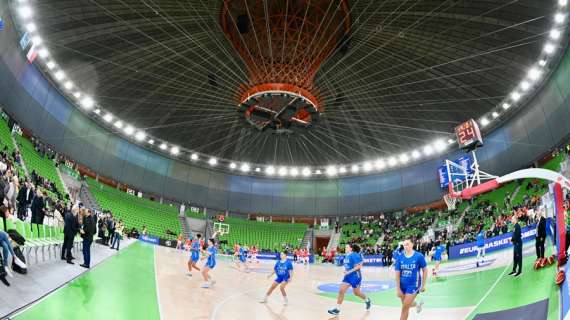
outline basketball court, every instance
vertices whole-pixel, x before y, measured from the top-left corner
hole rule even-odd
[[[265,305],[258,302],[272,281],[266,278],[272,270],[272,262],[262,261],[258,264],[251,264],[251,273],[236,271],[229,257],[219,257],[218,264],[212,273],[217,284],[211,289],[201,289],[202,279],[196,272],[192,277],[187,276],[185,266],[187,254],[181,251],[137,242],[112,257],[11,319],[85,319],[236,319],[254,315],[256,319],[330,319],[327,309],[335,305],[336,291],[343,269],[332,265],[295,265],[293,282],[288,286],[289,306],[283,306],[280,294],[277,290]],[[436,280],[430,277],[425,294],[420,295],[425,302],[424,309],[420,314],[412,313],[410,319],[514,319],[520,313],[534,312],[540,318],[547,313],[549,319],[557,319],[559,306],[558,289],[553,280],[555,272],[554,266],[536,271],[532,269],[534,251],[532,246],[526,246],[523,273],[518,279],[506,275],[511,269],[511,250],[503,250],[488,257],[489,265],[476,269],[473,259],[465,259],[443,264],[440,277]],[[393,272],[387,268],[366,267],[363,273],[363,290],[372,298],[373,306],[370,312],[364,311],[364,304],[349,294],[338,319],[399,319],[399,301],[396,297],[393,281]]]

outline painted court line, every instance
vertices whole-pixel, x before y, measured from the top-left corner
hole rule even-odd
[[[157,246],[154,246],[153,250],[154,260],[154,265],[155,283],[156,289],[157,301],[159,312],[159,316],[160,320],[162,320],[162,310],[161,303],[160,299],[161,299],[159,288],[158,276],[157,261]]]
[[[503,277],[504,275],[511,265],[512,264],[507,264],[502,272],[493,284],[487,291],[483,297],[480,300],[474,307],[470,313],[466,316],[467,320],[477,309],[481,304],[489,295],[494,289]]]
[[[215,320],[219,311],[224,304],[231,300],[247,293],[258,291],[262,291],[264,289],[260,289],[258,288],[256,289],[251,289],[236,293],[225,298],[216,305],[214,309],[210,318],[211,320]]]

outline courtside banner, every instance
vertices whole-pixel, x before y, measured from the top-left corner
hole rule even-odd
[[[485,239],[485,250],[487,254],[491,252],[506,248],[512,247],[511,240],[512,236],[512,232],[510,232],[496,237]],[[477,247],[476,242],[471,242],[463,244],[450,247],[449,252],[449,259],[455,259],[473,256],[477,256]],[[531,240],[535,238],[536,234],[536,225],[531,225],[521,229],[522,237],[523,242]]]
[[[148,235],[140,235],[139,240],[144,242],[151,243],[156,245],[160,244],[160,239],[157,237],[152,236]]]
[[[256,257],[261,260],[278,260],[280,259],[279,255],[281,254],[277,253],[258,253]],[[314,255],[312,254],[310,255],[309,256],[309,263],[314,263]],[[293,261],[293,255],[289,254],[287,255],[288,259]],[[298,261],[300,261],[300,258],[298,258]]]
[[[363,255],[363,266],[369,266],[382,267],[383,265],[382,261],[383,255],[379,254],[380,255]],[[336,264],[339,266],[342,266],[344,262],[344,255],[340,255],[340,256],[335,257]]]
[[[364,255],[363,258],[364,263],[362,264],[365,266],[375,266],[379,267],[383,266],[382,260],[383,256],[384,255]]]

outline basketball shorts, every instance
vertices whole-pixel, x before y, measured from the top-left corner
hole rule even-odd
[[[345,275],[342,281],[343,283],[347,283],[348,284],[353,288],[359,288],[361,284],[362,278],[359,272],[354,272],[348,275]]]
[[[190,261],[197,262],[199,261],[199,253],[195,251],[192,251],[190,258],[192,260]]]
[[[419,292],[420,287],[415,283],[413,284],[400,283],[400,287],[401,291],[405,294],[418,294]],[[420,285],[421,287],[421,284]]]
[[[277,277],[274,281],[277,283],[287,282],[290,278],[289,276],[277,276]]]

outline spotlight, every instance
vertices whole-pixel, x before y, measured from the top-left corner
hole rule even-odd
[[[531,68],[528,72],[527,76],[530,80],[534,81],[538,80],[541,76],[542,72],[537,68]]]
[[[417,159],[421,157],[421,153],[419,151],[415,150],[414,150],[411,155],[413,159]]]
[[[426,145],[423,150],[424,154],[428,155],[427,156],[431,155],[434,151],[432,146],[430,145]]]
[[[500,115],[496,112],[493,112],[492,115],[493,118],[496,118]]]
[[[20,8],[18,11],[21,17],[25,19],[29,18],[34,14],[29,6],[22,6],[24,7],[20,7]]]
[[[191,157],[191,160],[195,161],[199,159],[199,158],[198,154],[194,153],[192,153],[190,159]]]
[[[154,142],[156,142],[152,139],[151,139],[147,142],[151,145],[154,145]]]
[[[363,170],[366,172],[368,172],[372,170],[373,166],[371,162],[365,162],[363,165]]]
[[[102,118],[107,122],[111,122],[113,119],[113,118],[112,114],[108,113]]]
[[[359,166],[357,165],[352,165],[351,170],[352,173],[358,173],[359,171]]]
[[[287,174],[287,168],[285,167],[280,167],[278,171],[278,175],[281,176],[286,176]]]
[[[547,61],[544,59],[543,59],[539,61],[539,65],[542,67],[544,67],[546,65]]]
[[[54,75],[55,79],[59,81],[63,80],[65,77],[65,73],[62,71],[60,70],[54,73]]]
[[[138,131],[135,136],[135,139],[139,141],[143,141],[146,137],[146,134],[144,132],[140,131]]]
[[[65,81],[64,88],[67,90],[71,90],[74,86],[73,82],[69,81],[67,81],[66,83]]]
[[[322,173],[322,171],[320,170],[316,170],[316,172],[314,172],[318,175],[321,175]]]
[[[510,108],[511,106],[511,105],[507,103],[503,103],[502,106],[503,109],[506,110]]]
[[[304,169],[303,167],[302,174],[303,176],[307,177],[311,175],[311,170],[309,168],[305,167]]]
[[[453,144],[454,142],[454,140],[450,138],[449,140],[448,138],[448,144]]]
[[[86,109],[90,109],[94,106],[95,102],[94,101],[90,96],[85,96],[81,101],[81,106]]]
[[[482,118],[480,122],[482,126],[487,126],[489,124],[489,120],[486,118]]]
[[[217,165],[217,159],[215,158],[210,158],[208,162],[210,164],[208,165],[215,166]]]
[[[558,2],[560,6],[566,6],[567,4],[567,0],[559,0]]]
[[[546,54],[550,54],[549,55],[554,53],[555,49],[555,48],[554,44],[551,43],[547,43],[544,47],[544,49],[543,49]]]
[[[95,114],[99,115],[101,111],[100,109],[95,109],[94,112]]]
[[[557,29],[552,29],[549,34],[550,38],[554,40],[556,40],[560,38],[561,32]]]
[[[520,85],[522,90],[525,91],[527,91],[530,87],[530,83],[526,81],[522,81]]]
[[[517,91],[516,91],[512,93],[511,96],[512,100],[516,102],[517,101],[521,98],[521,94]]]
[[[73,96],[78,99],[81,97],[81,93],[80,92],[76,92],[72,94],[74,95]]]
[[[38,55],[42,58],[47,58],[49,55],[49,51],[47,49],[43,48],[38,51]]]
[[[338,172],[336,167],[334,166],[329,166],[328,168],[327,166],[326,172],[328,176],[335,176],[337,173]]]
[[[376,169],[381,170],[385,168],[386,166],[386,164],[384,160],[383,159],[379,159],[375,161],[375,165]]]
[[[250,171],[250,167],[249,164],[245,163],[241,165],[240,170],[243,172],[248,172]]]
[[[167,149],[167,145],[164,143],[163,143],[158,147],[162,150],[166,150]]]
[[[388,165],[392,167],[396,165],[397,163],[397,159],[394,157],[392,157],[388,159]]]
[[[36,31],[37,29],[36,25],[33,23],[28,23],[25,27],[27,31],[31,33]]]
[[[564,22],[566,17],[563,13],[557,12],[559,13],[556,13],[554,17],[554,21],[558,24],[560,24]]]
[[[259,172],[262,170],[258,167],[256,167],[255,170],[255,172]]]
[[[132,126],[128,125],[127,125],[124,130],[125,133],[130,136],[131,135],[133,134],[135,130],[134,129]]]
[[[178,155],[180,151],[179,147],[175,146],[174,145],[171,149],[171,154],[174,155]]]
[[[295,168],[291,168],[290,170],[290,174],[292,177],[296,177],[299,173],[298,169],[294,167]]]
[[[265,171],[267,175],[274,175],[275,173],[275,168],[272,166],[268,166],[270,167],[267,167]]]
[[[55,63],[52,61],[48,61],[46,64],[47,68],[51,70],[55,67]]]
[[[346,171],[346,167],[343,166],[339,168],[339,173],[343,174],[346,173],[347,169]]]
[[[435,150],[439,152],[440,152],[446,149],[447,148],[447,144],[444,143],[443,140],[437,140],[434,144]]]
[[[409,156],[406,154],[401,154],[399,157],[400,162],[404,164],[408,162],[409,160]]]

